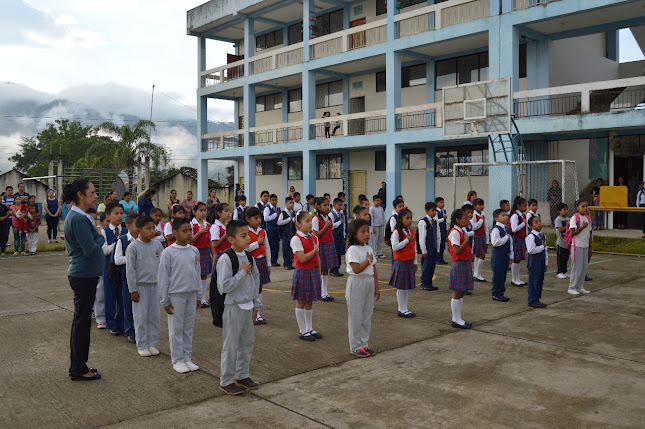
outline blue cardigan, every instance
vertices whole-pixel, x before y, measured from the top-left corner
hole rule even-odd
[[[64,228],[64,232],[66,248],[70,258],[68,270],[68,276],[85,278],[98,277],[102,276],[104,268],[105,260],[102,248],[105,240],[88,218],[83,215],[73,211],[70,211],[65,221]]]

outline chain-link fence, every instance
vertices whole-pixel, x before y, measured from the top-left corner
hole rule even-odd
[[[549,224],[557,215],[556,205],[560,202],[568,204],[571,213],[579,193],[575,161],[563,160],[546,160],[544,161],[528,161],[501,163],[453,163],[453,181],[452,204],[447,201],[446,207],[459,208],[466,199],[469,191],[474,190],[485,202],[485,208],[491,220],[493,210],[499,207],[499,202],[504,199],[511,201],[518,195],[527,199],[536,199],[538,203],[538,210],[545,224]]]

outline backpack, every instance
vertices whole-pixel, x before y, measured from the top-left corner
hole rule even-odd
[[[417,227],[415,235],[416,241],[416,248],[417,254],[419,254],[421,255],[422,253],[420,245],[420,239],[419,230]],[[428,230],[430,226],[430,222],[427,217],[422,218],[420,221],[422,220],[426,222],[426,229]]]
[[[570,249],[572,245],[573,237],[571,234],[570,229],[570,224],[573,217],[567,221],[566,228],[564,235],[567,250],[568,249]],[[581,220],[579,213],[575,213],[574,216],[577,217],[577,222],[580,222]]]
[[[396,219],[397,215],[395,213],[394,215],[388,219],[385,230],[384,236],[386,245],[387,245],[391,247],[392,246],[391,241],[392,230],[391,227],[390,220],[393,216]]]
[[[217,271],[215,268],[212,273],[211,280],[209,287],[210,297],[210,304],[213,320],[213,325],[222,328],[223,326],[223,319],[224,305],[226,294],[220,294],[217,285]],[[230,258],[232,266],[232,277],[239,271],[239,261],[233,248],[229,248],[222,253],[226,254]],[[253,257],[249,252],[245,251],[250,265],[253,266]]]
[[[122,280],[121,271],[121,266],[116,265],[114,261],[114,251],[110,260],[107,272],[107,278],[111,283],[116,285],[120,285]],[[127,234],[123,234],[117,239],[121,241],[122,249],[126,247],[127,238]],[[123,251],[123,256],[125,256],[125,251]],[[116,245],[114,249],[116,251]]]

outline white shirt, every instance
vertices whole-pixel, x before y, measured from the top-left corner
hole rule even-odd
[[[294,204],[293,211],[297,213],[298,212],[302,210],[303,206],[300,202],[295,202],[294,200]]]
[[[291,212],[285,209],[281,213],[280,217],[278,219],[277,224],[280,226],[289,225],[293,221],[292,217]]]
[[[486,243],[489,244],[488,233],[488,227],[486,219],[485,213],[481,213],[475,210],[473,216],[470,222],[473,232],[483,226],[484,226],[484,233],[486,237]]]
[[[127,257],[123,255],[123,249],[122,242],[119,238],[116,243],[114,258],[115,265],[125,265],[127,261]],[[128,241],[131,243],[136,239],[128,232],[126,236]]]
[[[351,275],[359,275],[374,276],[374,265],[376,264],[377,260],[371,247],[367,245],[353,245],[348,248],[345,256],[346,264],[346,272]],[[368,253],[373,256],[373,261],[361,272],[357,274],[353,273],[351,263],[356,263],[360,264],[364,262],[367,258]]]
[[[585,222],[587,222],[587,226],[577,234],[578,235],[573,236],[572,246],[583,248],[588,248],[590,244],[590,238],[592,231],[591,219],[587,216],[582,216],[577,213],[571,217],[569,223],[570,229],[574,230],[579,228]],[[578,216],[580,220],[578,223]]]
[[[265,244],[261,245],[265,248],[267,262],[271,260],[271,251],[270,246],[267,245],[266,236],[265,239]],[[248,250],[250,252],[252,252],[258,249],[260,245],[257,241],[250,243]],[[249,230],[254,232],[259,238],[260,231],[262,231],[262,227],[258,227],[257,230],[253,230],[250,226]],[[261,258],[265,256],[261,254],[258,258]]]
[[[321,227],[320,225],[319,216],[317,215],[313,216],[312,223],[312,231],[316,231],[316,232],[320,231]],[[319,214],[325,222],[329,219],[329,214],[325,215]],[[324,228],[324,223],[323,226]]]
[[[511,223],[511,230],[515,233],[519,232],[522,228],[526,228],[526,223],[522,221],[523,222],[519,223],[521,218],[522,213],[520,211],[516,211],[511,217],[510,219]]]
[[[401,241],[400,239],[398,230],[394,229],[391,236],[392,250],[397,251],[402,249],[411,242],[410,241],[407,236],[409,236],[413,233],[408,229],[404,229],[403,231],[406,235],[405,239]],[[414,265],[418,265],[416,258],[414,258]]]
[[[210,229],[207,230],[210,232],[212,228],[210,224],[204,220],[200,224],[199,221],[195,218],[193,218],[190,223],[191,225],[191,232],[192,230],[192,225],[198,225],[200,228],[205,226]]]
[[[473,206],[472,202],[471,202],[469,200],[465,201],[462,205],[462,206],[464,205],[468,205]]]
[[[461,244],[461,237],[457,229],[452,229],[449,234],[448,237],[450,244],[453,245],[460,246]]]
[[[117,242],[113,243],[109,245],[107,243],[107,239],[106,235],[105,230],[102,230],[101,233],[102,234],[105,241],[103,245],[102,244],[102,249],[105,256],[110,255],[113,251],[118,241],[118,236],[117,238]],[[115,230],[118,230],[119,234],[119,238],[121,234],[121,226],[114,226],[110,223],[109,228],[116,234]]]
[[[165,242],[164,227],[164,223],[160,221],[159,223],[155,225],[155,231],[157,231],[161,233],[161,235],[154,237],[154,239],[163,243]]]
[[[426,225],[426,221],[422,219],[418,221],[419,243],[422,255],[423,254],[429,253],[426,247],[427,232]],[[438,224],[435,225],[436,233],[436,250],[438,253],[440,249],[441,237],[440,231],[438,229]],[[424,217],[433,223],[434,218],[431,218],[427,215]]]
[[[469,238],[474,236],[475,235],[474,231],[470,230],[469,232],[468,227],[464,227],[463,229],[462,227],[462,232]]]
[[[638,192],[636,202],[636,206],[639,207],[645,207],[645,190],[642,190]]]
[[[244,212],[245,208],[245,206],[240,205],[234,210],[233,215],[233,220],[245,220],[243,219],[239,219],[239,212],[241,212],[237,209],[242,209],[242,212]]]
[[[333,210],[334,213],[339,220],[333,223],[333,229],[342,228],[343,228],[343,236],[345,236],[344,224],[340,221],[345,218],[344,217],[343,212],[339,212],[334,209]],[[333,221],[333,216],[332,219]]]
[[[394,216],[397,215],[398,217],[398,213],[397,212],[393,212],[393,215],[390,217],[389,222],[391,230],[394,231],[396,227],[397,217]]]
[[[446,211],[443,209],[441,209],[437,208],[437,214],[434,218],[438,225],[446,221]],[[442,216],[442,218],[440,218],[439,219],[438,214],[441,210]]]
[[[165,237],[169,235],[172,235],[172,225],[170,221],[166,223],[165,223],[163,231],[164,239],[165,241]]]
[[[268,203],[265,208],[263,212],[264,221],[267,222],[273,221],[278,215],[277,211],[278,207],[274,207],[269,203]],[[270,209],[274,209],[274,213],[270,215]]]
[[[529,225],[529,221],[532,217],[537,216],[538,218],[542,218],[541,217],[539,213],[535,213],[532,211],[530,209],[526,216],[526,222],[527,228],[531,228],[527,225]]]
[[[95,222],[91,215],[88,214],[84,212],[79,208],[75,205],[72,205],[71,211],[74,211],[78,213],[83,215],[90,220],[93,225],[95,224]],[[11,218],[11,217],[12,216],[8,217]]]
[[[220,226],[226,230],[226,226],[224,225],[217,219],[211,227],[210,229],[210,233],[211,241],[221,240],[220,239]]]
[[[545,258],[545,265],[548,265],[548,252],[546,251],[547,247],[545,241],[541,246],[536,246],[535,237],[539,237],[540,233],[535,230],[531,230],[531,233],[527,236],[525,240],[527,248],[527,252],[530,254],[536,254],[540,253],[544,250]]]
[[[510,238],[510,234],[506,233],[504,237],[501,237],[498,228],[492,228],[491,230],[490,237],[491,243],[493,247],[499,247],[504,245],[508,242]],[[499,222],[496,222],[496,226],[498,226],[505,230],[505,225]]]
[[[304,252],[304,248],[301,241],[297,236],[304,237],[310,236],[314,244],[318,244],[318,238],[311,234],[305,234],[300,231],[297,231],[296,235],[293,236],[290,242],[290,246],[295,257],[296,252],[300,251]]]

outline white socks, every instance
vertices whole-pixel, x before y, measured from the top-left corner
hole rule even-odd
[[[305,323],[305,332],[309,332],[313,331],[312,322],[312,316],[313,310],[304,310],[303,308]]]
[[[203,303],[207,302],[206,298],[207,294],[207,279],[202,279],[202,303]]]
[[[480,279],[482,279],[481,270],[482,272],[483,264],[484,260],[481,259],[476,257],[474,261],[474,277]]]
[[[398,305],[398,311],[402,313],[405,313],[409,311],[408,308],[408,302],[409,290],[407,290],[397,289],[397,293],[396,293]]]
[[[321,297],[326,297],[328,294],[328,275],[321,275]]]
[[[459,299],[451,299],[452,321],[460,325],[462,325],[466,322],[461,318],[461,314],[463,303],[463,298]]]
[[[258,301],[259,301],[261,305],[262,303],[262,294],[261,292],[258,296]],[[256,320],[260,318],[260,310],[257,310]]]
[[[304,334],[307,332],[305,322],[305,310],[300,308],[296,308],[295,311],[296,319],[297,321],[300,334]]]
[[[519,284],[520,284],[519,272],[520,268],[520,264],[518,263],[511,263],[512,283]]]

